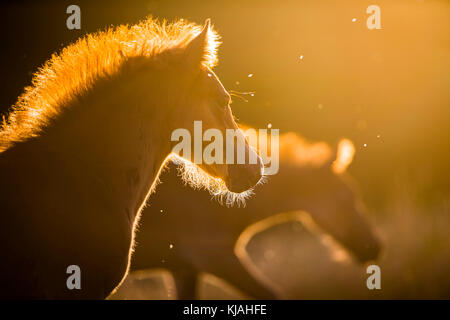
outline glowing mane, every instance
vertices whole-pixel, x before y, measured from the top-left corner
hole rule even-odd
[[[63,49],[59,54],[55,54],[33,75],[32,86],[26,87],[24,93],[20,96],[7,117],[4,116],[0,127],[0,152],[4,151],[14,143],[38,136],[41,130],[53,119],[62,112],[64,107],[71,101],[85,92],[99,79],[116,74],[120,68],[129,58],[142,56],[143,57],[154,58],[164,51],[183,48],[202,31],[202,26],[182,20],[171,23],[164,21],[160,22],[150,17],[138,24],[130,26],[123,25],[93,34],[89,34]],[[209,29],[206,48],[202,64],[212,69],[218,63],[216,52],[219,44],[219,37],[216,32]]]

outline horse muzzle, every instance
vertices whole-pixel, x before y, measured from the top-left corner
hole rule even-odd
[[[262,177],[262,170],[263,166],[259,158],[256,164],[244,164],[230,165],[228,168],[228,175],[225,181],[226,185],[230,192],[240,193],[248,190],[255,186],[259,182]]]

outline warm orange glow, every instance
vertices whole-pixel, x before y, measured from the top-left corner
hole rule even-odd
[[[8,118],[3,118],[0,133],[0,152],[4,151],[15,142],[22,141],[37,135],[75,96],[90,88],[94,82],[100,78],[113,75],[128,58],[141,56],[146,57],[152,57],[170,49],[183,48],[202,31],[202,26],[182,20],[170,23],[164,20],[160,22],[150,17],[134,26],[122,25],[105,31],[87,35],[73,44],[66,47],[58,54],[54,54],[33,77],[32,83],[19,98]],[[220,43],[218,34],[209,27],[207,35],[205,49],[202,64],[210,68],[214,67],[218,61],[216,52]]]
[[[331,158],[332,154],[332,150],[328,144],[324,142],[313,142],[309,141],[295,132],[286,132],[288,133],[281,134],[279,138],[279,152],[282,156],[283,162],[286,162],[298,165],[311,165],[319,167]],[[250,131],[246,132],[252,128],[244,124],[239,124],[240,129],[243,131],[247,138],[249,145],[256,149],[258,148],[257,144],[259,139],[254,137],[250,137]],[[271,147],[268,143],[268,153],[271,154]],[[270,132],[269,130],[267,140],[271,141],[270,136]]]
[[[345,171],[346,169],[351,163],[353,159],[355,151],[354,145],[353,144],[350,140],[346,139],[342,139],[339,143],[338,147],[337,156],[336,160],[333,163],[332,167],[334,172],[338,174],[339,174]]]

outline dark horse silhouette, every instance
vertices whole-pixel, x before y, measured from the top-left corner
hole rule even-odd
[[[176,128],[185,128],[192,132],[194,120],[201,120],[205,129],[214,128],[224,132],[228,129],[237,129],[229,105],[230,97],[212,70],[217,61],[218,36],[212,29],[208,20],[204,28],[181,20],[171,24],[149,19],[137,25],[119,27],[87,36],[53,56],[33,78],[33,85],[27,88],[3,123],[0,132],[0,206],[2,222],[0,228],[0,251],[3,257],[0,266],[0,298],[87,298],[104,299],[121,283],[128,270],[130,253],[134,240],[134,230],[142,207],[154,187],[161,168],[172,149],[171,134]],[[260,180],[262,167],[259,159],[256,164],[227,165],[223,164],[200,165],[207,173],[223,180],[232,192],[241,192],[251,187]],[[72,264],[81,268],[81,289],[68,290],[66,270]],[[250,156],[255,152],[246,144],[245,152]]]

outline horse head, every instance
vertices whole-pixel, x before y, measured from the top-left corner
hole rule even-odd
[[[211,27],[208,19],[206,24],[196,37],[189,41],[186,46],[176,54],[180,58],[179,63],[175,65],[177,76],[172,79],[177,83],[176,102],[174,117],[181,133],[194,138],[188,140],[182,153],[174,144],[174,152],[182,155],[186,159],[198,165],[201,169],[214,178],[220,178],[230,192],[241,193],[257,184],[262,176],[262,163],[258,155],[248,144],[234,119],[230,106],[230,96],[212,69],[216,60],[215,56],[218,43],[218,37]],[[203,146],[203,140],[212,142],[205,149]],[[203,184],[196,173],[196,183]]]

